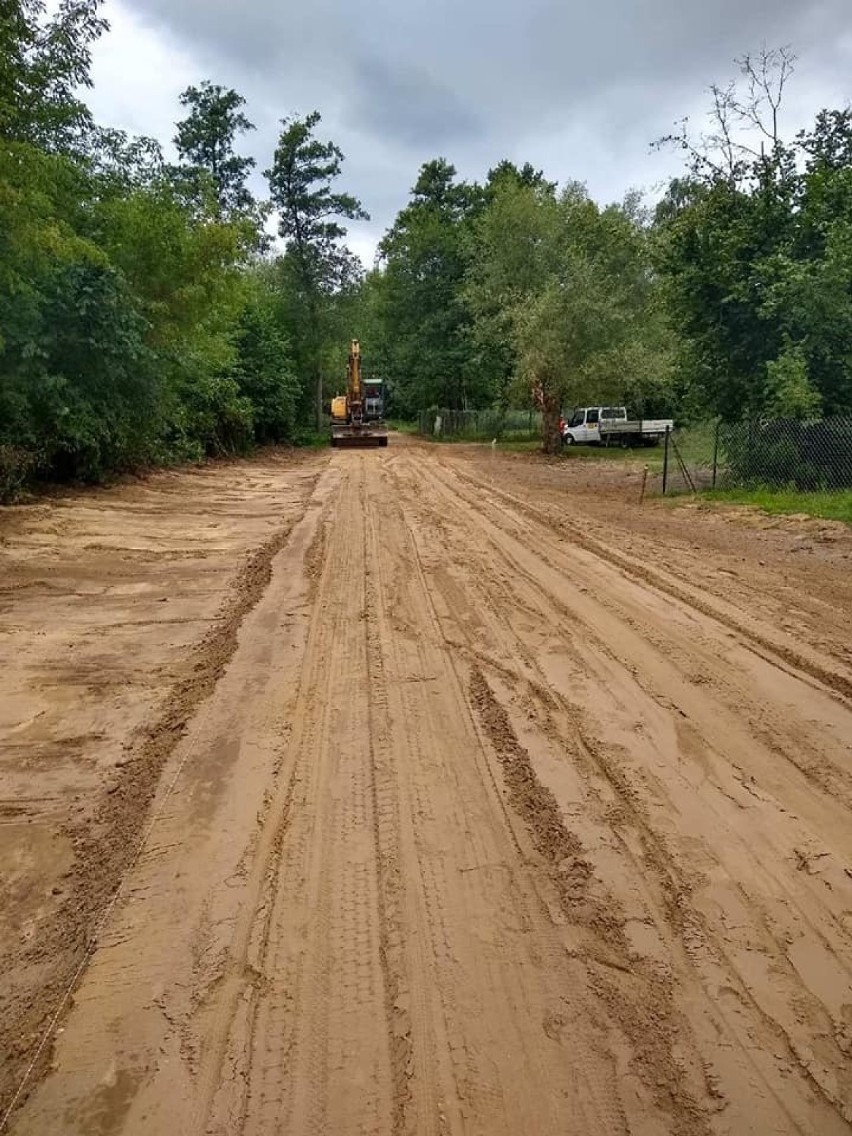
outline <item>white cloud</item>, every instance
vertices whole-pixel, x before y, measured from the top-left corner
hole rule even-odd
[[[96,119],[100,124],[154,137],[165,145],[170,144],[178,114],[180,93],[198,74],[201,62],[163,28],[154,26],[138,13],[118,3],[105,4],[104,13],[110,24],[110,30],[94,47],[91,73],[94,87],[87,98]]]

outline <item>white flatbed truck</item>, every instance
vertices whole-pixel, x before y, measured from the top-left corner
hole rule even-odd
[[[673,427],[675,423],[670,419],[628,419],[626,407],[608,406],[576,408],[564,425],[562,432],[563,445],[575,444],[635,446],[658,444]]]

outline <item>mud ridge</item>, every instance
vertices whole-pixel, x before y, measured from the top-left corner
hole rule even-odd
[[[584,857],[581,841],[566,828],[554,794],[538,780],[528,753],[518,740],[504,708],[499,704],[482,672],[473,666],[469,686],[470,698],[502,767],[511,805],[525,823],[536,849],[546,863],[550,880],[557,890],[563,910],[570,919],[595,931],[603,941],[604,950],[585,950],[581,953],[589,969],[590,985],[629,1040],[637,1072],[660,1108],[669,1111],[676,1136],[700,1136],[709,1132],[708,1118],[687,1085],[685,1071],[672,1054],[675,1046],[684,1042],[679,1030],[670,979],[649,965],[631,958],[618,905],[608,897],[602,902],[592,894],[593,869]]]
[[[216,686],[236,648],[240,625],[262,596],[271,579],[273,559],[286,544],[293,526],[289,523],[249,555],[234,580],[212,626],[191,653],[187,675],[171,689],[156,720],[126,745],[126,753],[116,765],[116,774],[90,817],[79,827],[64,828],[74,847],[74,862],[67,882],[68,894],[52,922],[20,959],[21,967],[50,969],[36,999],[29,996],[19,1004],[7,1006],[0,1035],[0,1050],[5,1056],[0,1081],[0,1116],[4,1113],[22,1080],[43,1033],[87,952],[94,946],[99,922],[134,858],[147,816],[166,764],[196,711]],[[36,1085],[51,1059],[51,1046],[47,1044],[30,1074],[26,1091]],[[22,1106],[28,1093],[23,1092],[17,1104]]]
[[[385,986],[385,1005],[392,1076],[393,1108],[391,1122],[393,1136],[400,1136],[407,1131],[406,1116],[411,1100],[410,1080],[413,1066],[412,1017],[407,1007],[401,908],[402,879],[400,874],[398,842],[398,803],[391,755],[387,751],[386,739],[389,735],[386,683],[376,620],[376,600],[368,576],[365,597],[368,700],[372,740],[370,746],[374,839],[378,871],[379,935],[379,950]]]

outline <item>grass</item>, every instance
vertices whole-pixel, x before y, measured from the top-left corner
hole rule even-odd
[[[751,505],[768,514],[803,514],[852,524],[852,489],[807,492],[794,490],[780,490],[769,488],[717,490],[702,493],[702,499],[734,504]]]
[[[580,459],[604,461],[639,461],[655,469],[661,469],[663,458],[661,447],[640,447],[632,448],[574,445],[563,447],[558,457],[567,460]],[[541,452],[542,443],[540,439],[530,440],[509,440],[498,441],[498,449],[511,452]]]
[[[298,447],[320,449],[330,446],[330,432],[327,430],[317,431],[314,429],[304,429],[297,432],[293,439],[293,444]]]
[[[390,431],[412,435],[416,435],[419,431],[417,421],[409,421],[393,419],[388,419],[385,424]]]

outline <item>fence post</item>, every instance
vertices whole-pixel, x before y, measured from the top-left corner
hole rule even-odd
[[[715,427],[712,474],[712,488],[715,490],[717,483],[718,457],[721,419],[717,419]]]
[[[670,427],[666,425],[665,433],[664,456],[662,490],[662,494],[666,496],[668,478],[669,445]]]
[[[643,504],[646,490],[647,480],[649,471],[649,467],[646,463],[643,470],[639,501],[640,506]]]

